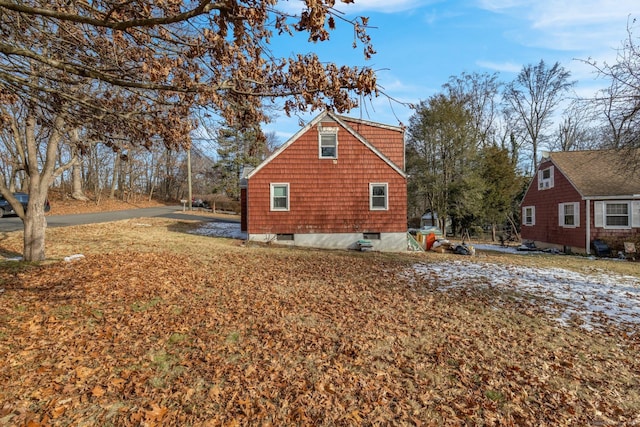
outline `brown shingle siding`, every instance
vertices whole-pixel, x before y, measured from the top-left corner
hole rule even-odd
[[[248,180],[249,207],[248,212],[248,232],[256,234],[265,233],[305,233],[360,232],[366,230],[380,232],[406,232],[406,178],[350,132],[341,127],[338,132],[338,159],[320,159],[318,155],[318,126],[311,126],[308,130],[266,163]],[[276,182],[289,182],[289,212],[270,212],[270,184]],[[369,183],[388,183],[388,211],[369,211]],[[389,140],[397,143],[396,160],[404,158],[404,148],[401,129],[373,129],[368,134],[383,138],[393,135]],[[321,125],[335,127],[339,123],[322,120]],[[356,123],[361,130],[369,128],[362,123]]]

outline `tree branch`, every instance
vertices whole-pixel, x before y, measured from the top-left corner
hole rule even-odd
[[[99,19],[81,16],[77,14],[62,12],[44,8],[37,8],[31,7],[8,0],[0,0],[0,7],[29,15],[35,15],[53,18],[61,20],[117,30],[124,30],[137,27],[150,27],[171,24],[186,21],[192,18],[209,13],[212,10],[218,10],[229,9],[224,2],[213,2],[210,0],[201,0],[197,7],[182,13],[170,16],[153,18],[139,19],[135,19],[124,21],[109,21],[110,15],[105,15],[105,19]]]

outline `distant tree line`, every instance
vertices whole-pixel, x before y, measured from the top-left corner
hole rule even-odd
[[[636,167],[638,162],[633,149],[640,147],[640,50],[632,26],[628,26],[628,36],[619,50],[616,64],[600,64],[585,60],[610,84],[593,98],[580,98],[572,90],[575,84],[569,72],[558,63],[550,65],[542,61],[524,66],[513,82],[500,82],[498,74],[463,73],[459,76],[453,76],[442,87],[441,91],[420,102],[409,122],[407,130],[407,157],[409,216],[413,226],[419,225],[420,217],[427,212],[439,219],[441,229],[449,221],[454,232],[458,234],[473,230],[490,231],[494,240],[499,232],[517,235],[520,221],[519,203],[544,151],[562,151],[592,149],[613,149],[628,150],[629,167]]]

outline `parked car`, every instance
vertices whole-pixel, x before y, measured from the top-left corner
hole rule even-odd
[[[198,207],[205,208],[209,208],[209,203],[206,201],[202,199],[198,198],[192,198],[192,207]]]
[[[0,196],[0,218],[6,215],[13,214],[17,214],[13,208],[10,204],[4,197]],[[29,199],[29,195],[25,193],[13,193],[14,197],[22,204],[24,210],[26,211],[28,205]],[[44,211],[49,213],[50,209],[50,204],[48,200],[45,201]]]

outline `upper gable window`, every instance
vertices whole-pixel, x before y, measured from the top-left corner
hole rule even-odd
[[[338,138],[337,140],[338,128],[336,127],[323,127],[319,129],[319,157],[329,159],[337,159]]]
[[[549,167],[538,171],[538,186],[539,190],[549,189],[554,187],[554,166]]]

